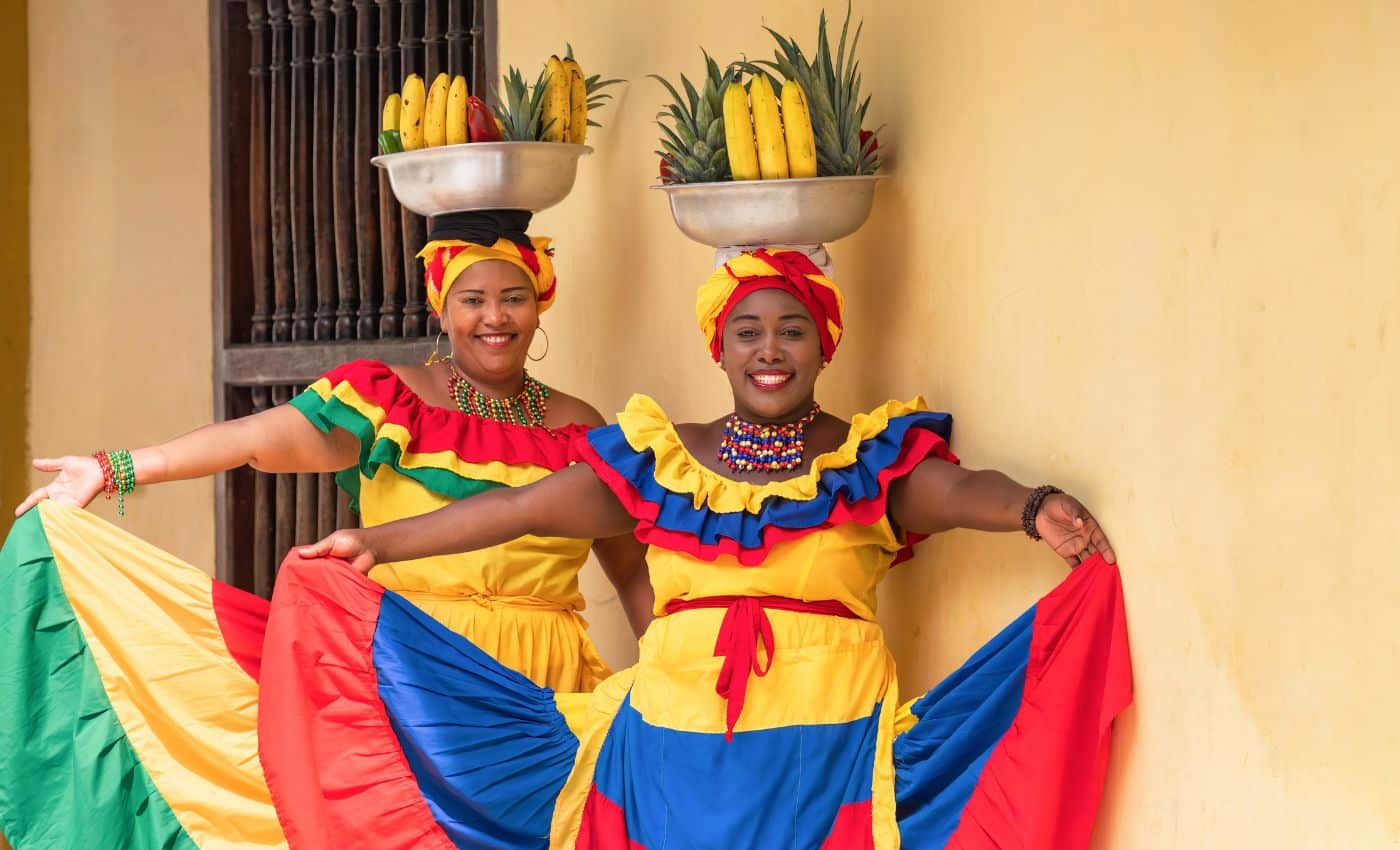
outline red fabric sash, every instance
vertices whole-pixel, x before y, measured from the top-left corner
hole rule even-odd
[[[725,658],[716,682],[716,692],[726,700],[726,741],[732,741],[733,731],[744,705],[750,675],[765,676],[771,668],[775,652],[773,630],[765,610],[779,610],[859,619],[857,615],[842,603],[834,600],[808,601],[776,596],[714,596],[687,600],[678,598],[668,601],[665,607],[666,615],[688,610],[722,608],[726,610],[715,645],[714,656]],[[760,666],[758,643],[761,639],[767,663]]]

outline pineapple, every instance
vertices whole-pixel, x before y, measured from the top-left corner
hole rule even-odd
[[[691,183],[725,181],[731,179],[723,116],[723,94],[733,76],[732,70],[721,71],[716,62],[706,53],[705,57],[707,74],[703,87],[699,92],[683,74],[680,79],[685,92],[685,97],[667,80],[657,75],[650,75],[667,89],[674,101],[658,116],[657,124],[662,128],[661,150],[655,152],[662,157],[664,183]],[[671,118],[670,126],[659,119]]]
[[[820,16],[815,61],[809,61],[794,41],[765,26],[778,44],[774,60],[757,63],[798,82],[808,95],[818,159],[819,176],[870,175],[879,167],[877,130],[862,137],[862,125],[869,103],[869,97],[861,101],[859,64],[854,57],[863,24],[858,26],[847,53],[847,40],[851,11],[849,4],[834,62],[832,57],[824,10]],[[743,63],[746,69],[758,74],[763,71],[753,64]]]
[[[546,70],[542,70],[533,87],[527,85],[520,70],[512,65],[503,79],[505,97],[497,96],[497,113],[500,119],[502,138],[507,141],[537,141],[541,131],[540,122],[543,111],[543,96]]]

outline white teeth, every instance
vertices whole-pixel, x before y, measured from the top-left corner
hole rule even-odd
[[[792,377],[788,375],[753,375],[752,378],[758,384],[770,386],[777,386],[785,383]]]
[[[484,335],[479,338],[484,342],[495,345],[504,344],[510,340],[509,335],[487,336]]]

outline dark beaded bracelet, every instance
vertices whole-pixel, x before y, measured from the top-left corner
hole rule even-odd
[[[1035,522],[1045,499],[1054,494],[1060,494],[1065,492],[1058,488],[1050,485],[1043,485],[1033,489],[1027,499],[1021,516],[1022,529],[1031,540],[1038,541],[1042,539],[1036,527]]]

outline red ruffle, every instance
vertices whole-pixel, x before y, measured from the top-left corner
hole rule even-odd
[[[371,843],[388,850],[456,850],[453,843],[436,821],[422,795],[378,694],[378,675],[370,658],[383,588],[358,575],[342,561],[333,559],[303,560],[293,550],[282,563],[273,599],[260,692],[259,752],[272,798],[290,844],[300,850],[336,850],[347,836],[376,836]],[[320,598],[333,598],[336,604],[316,604]]]
[[[1076,848],[1088,846],[1105,780],[1113,721],[1132,702],[1132,674],[1120,572],[1097,554],[1074,570],[1058,587],[1037,603],[1021,705],[1010,727],[992,751],[946,845],[949,850],[996,850],[1007,847],[1044,848]]]
[[[260,679],[263,643],[269,614],[269,602],[261,597],[216,580],[212,584],[212,603],[218,626],[228,652],[253,680]]]
[[[406,453],[428,453],[449,451],[468,463],[500,462],[512,465],[534,465],[558,471],[577,459],[571,445],[590,428],[580,424],[570,424],[556,430],[502,423],[429,404],[411,390],[389,366],[379,361],[359,360],[342,365],[322,376],[333,388],[343,382],[349,384],[361,398],[384,410],[384,422],[403,426],[410,435]]]

